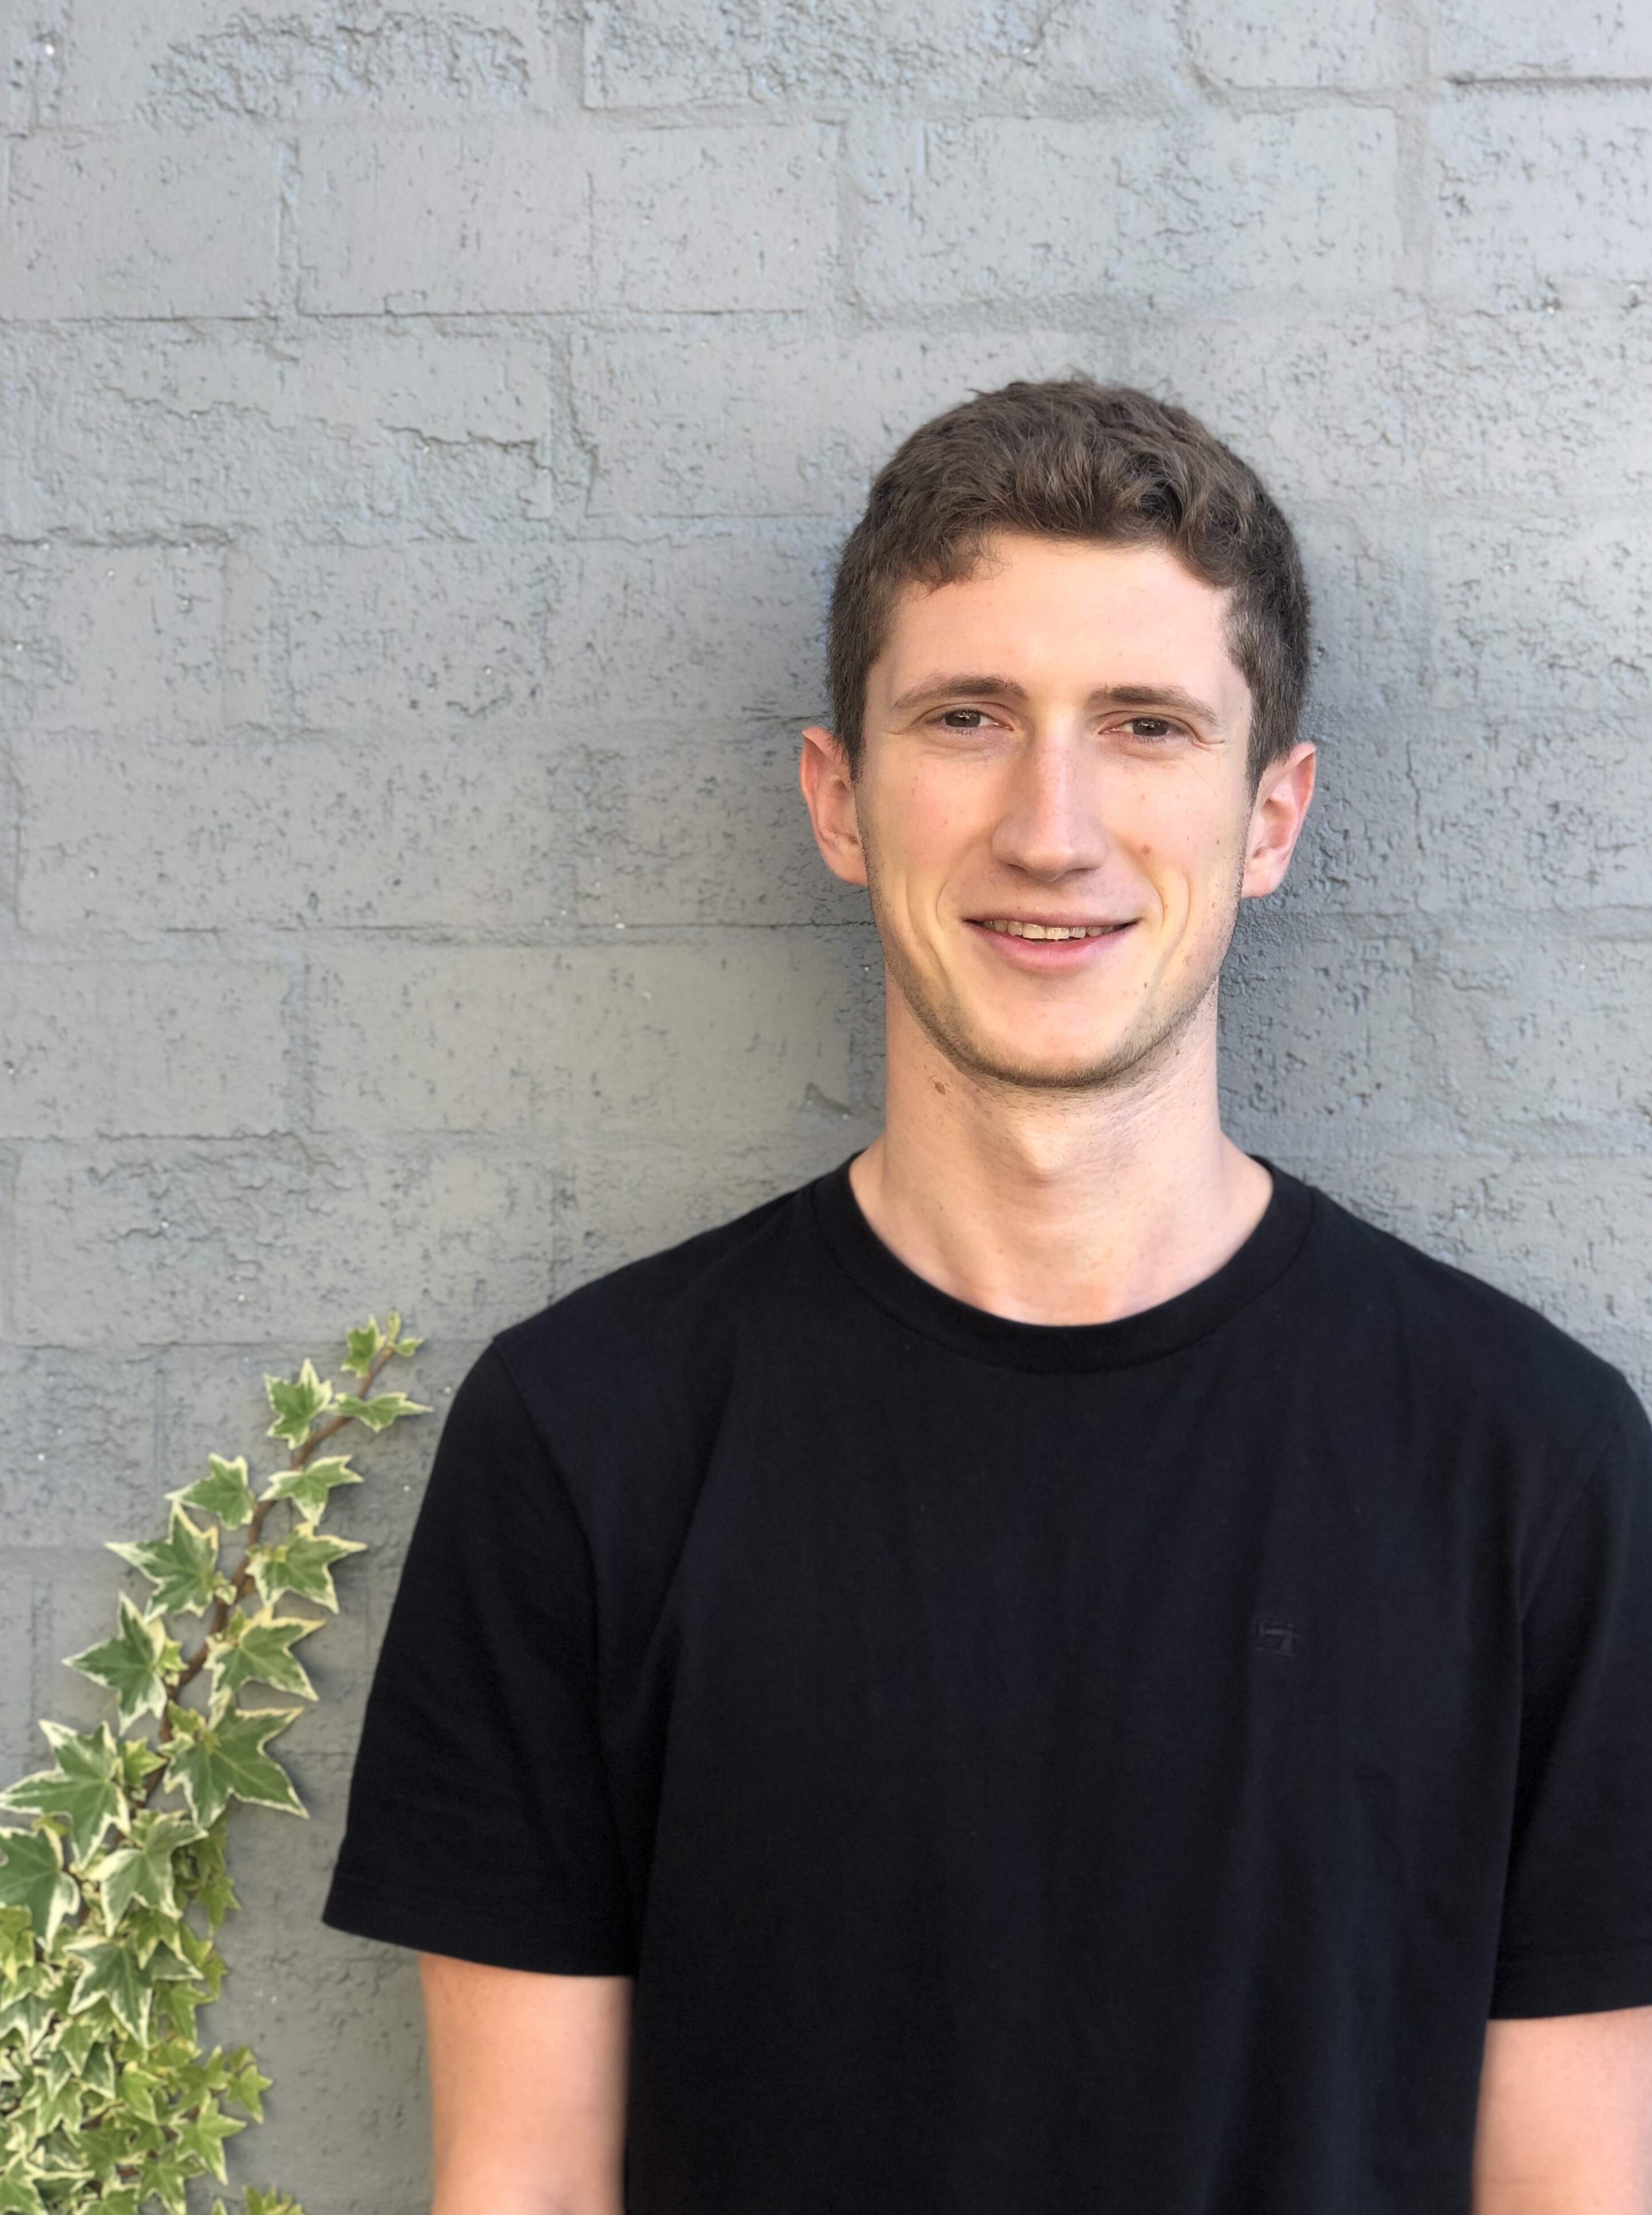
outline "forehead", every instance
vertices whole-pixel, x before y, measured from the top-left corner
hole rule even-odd
[[[1197,577],[1161,543],[1120,544],[1001,533],[986,541],[980,560],[966,575],[937,586],[910,582],[899,588],[890,609],[884,643],[870,675],[891,696],[909,684],[920,667],[992,670],[1028,682],[1078,683],[1087,689],[1108,683],[1176,683],[1187,686],[1195,672],[1206,685],[1244,694],[1247,688],[1230,651],[1228,621],[1231,593]]]

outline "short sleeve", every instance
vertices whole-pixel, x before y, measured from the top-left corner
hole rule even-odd
[[[597,1722],[596,1617],[589,1550],[564,1484],[495,1345],[481,1355],[456,1392],[442,1430],[375,1666],[349,1788],[346,1831],[322,1913],[324,1924],[362,1936],[492,1965],[545,1972],[628,1974],[635,1970],[631,1923]]]
[[[1652,2003],[1652,1425],[1625,1383],[1622,1418],[1568,1507],[1525,1611],[1520,1765],[1491,2016],[1559,2016]]]

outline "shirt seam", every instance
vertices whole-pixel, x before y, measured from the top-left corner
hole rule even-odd
[[[1522,1623],[1536,1602],[1541,1586],[1587,1494],[1610,1452],[1623,1436],[1630,1411],[1622,1404],[1593,1450],[1586,1450],[1580,1471],[1563,1493],[1552,1512],[1551,1522],[1538,1546],[1528,1592],[1521,1611]]]
[[[585,1552],[590,1588],[593,1595],[593,1660],[597,1659],[596,1617],[595,1599],[597,1586],[594,1555],[585,1524],[564,1476],[506,1353],[496,1337],[487,1349],[496,1359],[506,1377],[524,1420],[538,1448],[553,1483],[556,1487],[579,1532]]]
[[[629,1872],[624,1842],[626,1834],[602,1727],[601,1709],[605,1659],[600,1586],[589,1533],[559,1462],[530,1403],[501,1341],[502,1333],[491,1340],[486,1351],[496,1359],[550,1476],[580,1535],[585,1553],[591,1617],[591,1661],[597,1709],[591,1719],[611,1832],[623,1881],[629,1887]],[[636,1916],[628,1898],[625,1913],[625,1943],[636,1943]]]

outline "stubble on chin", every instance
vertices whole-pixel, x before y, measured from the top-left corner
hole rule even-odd
[[[995,1089],[1077,1095],[1136,1090],[1151,1084],[1155,1076],[1174,1059],[1182,1040],[1214,998],[1240,903],[1236,888],[1217,959],[1203,963],[1169,1001],[1146,1006],[1103,1052],[1066,1062],[1037,1061],[1007,1054],[980,1035],[955,996],[936,993],[887,919],[875,870],[868,867],[869,898],[889,979],[924,1033],[961,1077]]]

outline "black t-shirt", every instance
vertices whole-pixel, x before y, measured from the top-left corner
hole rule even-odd
[[[495,1337],[452,1400],[374,1675],[326,1921],[368,1937],[520,1969],[635,1975],[625,2161],[629,2215],[1465,2215],[1486,2020],[1652,2003],[1652,1430],[1622,1374],[1518,1302],[1378,1230],[1281,1170],[1259,1227],[1215,1275],[1151,1310],[1104,1323],[1047,1327],[997,1317],[932,1287],[877,1239],[843,1166],[808,1186],[576,1291]]]

